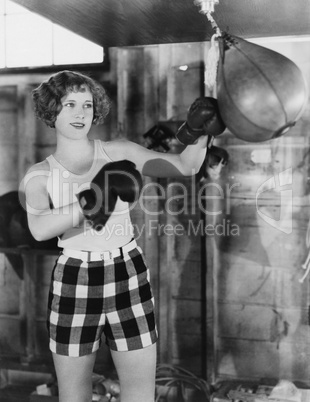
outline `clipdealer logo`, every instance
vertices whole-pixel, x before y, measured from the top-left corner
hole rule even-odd
[[[267,223],[271,226],[284,233],[288,234],[292,233],[293,192],[292,187],[293,180],[292,173],[292,168],[289,168],[272,177],[265,181],[258,189],[256,193],[256,209],[259,216]],[[264,192],[272,190],[280,192],[280,214],[279,219],[275,219],[263,212],[263,208],[258,205],[259,198]]]

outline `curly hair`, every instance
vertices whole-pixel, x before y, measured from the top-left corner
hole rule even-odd
[[[39,86],[32,91],[32,96],[34,103],[34,110],[37,118],[45,122],[47,126],[54,128],[56,119],[62,108],[61,99],[70,92],[84,92],[86,86],[93,95],[94,115],[92,123],[96,125],[103,123],[105,118],[109,112],[111,102],[105,90],[97,81],[86,75],[72,71],[64,70],[53,75],[46,81],[42,82]]]

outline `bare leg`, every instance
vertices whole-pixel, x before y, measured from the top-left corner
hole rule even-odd
[[[54,366],[56,371],[59,390],[59,402],[92,402],[92,377],[93,369],[96,357],[96,352],[90,355],[79,357],[71,357],[59,355],[53,353]]]
[[[156,363],[156,344],[155,344],[146,348],[134,351],[122,352],[111,351],[112,357],[119,377],[121,390],[121,402],[154,402],[155,396],[155,385]]]

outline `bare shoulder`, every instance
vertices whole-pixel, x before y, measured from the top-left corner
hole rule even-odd
[[[49,163],[45,160],[44,161],[37,163],[31,166],[28,170],[26,174],[27,176],[30,173],[44,171],[48,172],[49,171],[50,171]]]
[[[30,167],[25,175],[22,183],[25,190],[25,191],[30,188],[31,189],[37,188],[42,186],[46,187],[47,180],[50,174],[50,168],[48,163],[45,159],[44,161],[37,163]]]

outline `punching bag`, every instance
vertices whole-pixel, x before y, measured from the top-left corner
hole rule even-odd
[[[236,137],[249,142],[263,142],[281,136],[293,127],[302,114],[307,101],[307,86],[300,69],[288,58],[276,52],[234,36],[223,33],[219,40],[220,56],[217,77],[217,99],[222,118],[227,127]]]

